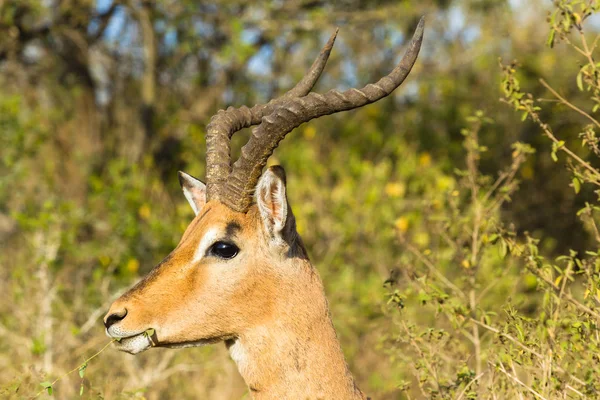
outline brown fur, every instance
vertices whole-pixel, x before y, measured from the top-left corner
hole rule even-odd
[[[245,214],[234,212],[219,202],[211,201],[203,207],[185,232],[177,248],[142,281],[112,304],[107,316],[127,309],[127,316],[117,324],[121,332],[138,333],[150,328],[155,329],[154,345],[164,346],[197,342],[225,341],[255,399],[360,399],[365,398],[356,386],[348,369],[332,324],[321,280],[317,272],[309,262],[300,238],[294,229],[288,234],[284,245],[272,245],[272,234],[266,231],[256,206]],[[201,240],[209,230],[216,228],[220,236],[229,236],[241,250],[232,260],[222,260],[215,257],[203,257],[196,263],[192,262]],[[290,210],[290,225],[294,226]]]

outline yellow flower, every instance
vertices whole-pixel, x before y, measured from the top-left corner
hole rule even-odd
[[[437,188],[441,191],[445,191],[453,187],[454,185],[454,180],[450,177],[444,175],[437,178],[436,183]]]
[[[470,268],[470,262],[468,260],[464,259],[463,260],[461,264],[463,268],[468,269]]]
[[[394,223],[395,227],[401,232],[405,232],[407,231],[409,226],[409,222],[407,218],[405,217],[399,217]]]
[[[147,220],[150,216],[151,212],[150,208],[147,204],[143,204],[139,209],[138,211],[138,215],[144,220]]]
[[[402,183],[396,182],[394,183],[388,183],[385,187],[385,192],[388,196],[393,197],[403,197],[405,193],[406,189],[404,184]]]
[[[134,258],[132,258],[127,262],[126,267],[127,270],[132,273],[136,273],[139,269],[139,267],[140,265],[138,260]]]
[[[425,167],[429,166],[431,163],[431,155],[427,152],[422,152],[419,157],[418,162],[420,166]]]
[[[308,140],[312,140],[315,137],[316,133],[316,129],[314,126],[310,125],[307,125],[303,132],[304,137]]]

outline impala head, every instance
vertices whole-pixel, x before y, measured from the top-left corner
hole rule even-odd
[[[281,168],[273,166],[262,175],[257,192],[257,205],[249,208],[247,212],[236,212],[218,200],[207,201],[205,184],[189,175],[180,172],[180,180],[184,193],[196,215],[186,230],[177,248],[140,282],[112,305],[105,321],[108,334],[113,337],[124,337],[117,345],[122,350],[134,353],[147,349],[154,343],[162,346],[179,347],[214,342],[234,337],[245,329],[269,316],[279,283],[277,266],[284,268],[285,259],[304,258],[305,254],[295,230],[293,217],[285,197],[285,177]],[[150,328],[155,329],[155,337],[148,337],[144,332]]]
[[[306,75],[295,87],[279,98],[262,105],[221,110],[212,118],[207,128],[207,185],[181,171],[179,177],[184,194],[196,215],[184,233],[178,246],[140,282],[113,303],[104,320],[108,335],[120,340],[116,346],[121,350],[136,354],[152,346],[181,347],[215,342],[235,338],[272,317],[274,308],[284,300],[284,290],[300,293],[309,282],[301,282],[294,278],[294,268],[309,266],[304,248],[295,228],[295,221],[287,200],[285,173],[281,167],[271,167],[263,171],[269,157],[287,133],[303,123],[318,117],[360,107],[386,97],[404,81],[416,60],[421,45],[424,23],[421,19],[406,53],[394,70],[376,83],[343,92],[332,90],[324,94],[310,93],[325,66],[337,34],[332,36]],[[230,139],[236,131],[255,125],[248,143],[242,149],[240,158],[232,165],[230,158]],[[150,329],[154,331],[151,337],[144,333]]]

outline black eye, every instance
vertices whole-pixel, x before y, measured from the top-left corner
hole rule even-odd
[[[218,241],[212,245],[208,251],[209,255],[215,256],[224,259],[230,259],[235,257],[239,253],[239,248],[235,244],[221,241]]]

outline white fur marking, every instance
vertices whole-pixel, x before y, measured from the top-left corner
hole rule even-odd
[[[247,356],[246,352],[241,343],[239,339],[235,339],[234,345],[229,346],[229,350],[230,356],[237,366],[238,366],[238,370],[242,371],[246,367],[247,363]]]
[[[209,247],[218,239],[220,231],[218,228],[210,228],[206,233],[200,241],[193,258],[193,263],[199,262],[204,256]]]

